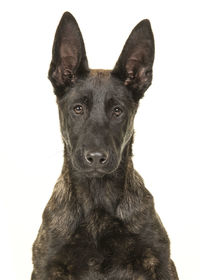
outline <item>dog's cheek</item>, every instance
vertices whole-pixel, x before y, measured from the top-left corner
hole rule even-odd
[[[110,154],[109,161],[107,168],[114,169],[118,168],[122,158],[123,148],[122,149],[123,144],[123,140],[124,128],[118,125],[117,129],[112,130],[112,134],[110,134],[110,138],[109,153]]]
[[[69,151],[73,152],[72,151],[72,144],[71,146],[72,141],[69,135],[70,135],[70,128],[71,126],[69,121],[67,120],[69,119],[68,116],[67,112],[63,111],[60,107],[59,110],[59,114],[60,124],[60,128],[62,136],[62,138],[67,147],[68,147]]]
[[[132,114],[129,118],[129,120],[126,125],[125,133],[124,136],[125,134],[123,141],[123,147],[125,147],[133,135],[134,133],[134,114]]]
[[[122,126],[118,126],[118,131],[117,129],[114,138],[115,136],[115,144],[118,151],[120,151],[121,155],[123,152],[124,148],[129,141],[131,137],[133,134],[133,118],[131,118],[131,120],[129,122],[125,121],[120,125]]]
[[[75,120],[69,116],[68,115],[67,122],[67,126],[66,133],[69,144],[70,142],[71,159],[73,166],[77,169],[79,169],[84,168],[83,159],[83,151],[82,146],[85,141],[83,140],[84,130],[84,122],[80,120],[79,121]]]
[[[81,129],[77,123],[73,121],[70,117],[69,115],[66,121],[67,124],[66,125],[65,129],[68,141],[70,144],[70,148],[73,154],[76,149],[80,133],[80,129]]]

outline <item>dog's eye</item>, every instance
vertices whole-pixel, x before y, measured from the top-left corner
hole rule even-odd
[[[117,117],[121,115],[122,114],[122,110],[118,107],[115,107],[113,111],[114,115]]]
[[[83,112],[83,107],[80,105],[76,105],[73,109],[76,114],[82,114]]]

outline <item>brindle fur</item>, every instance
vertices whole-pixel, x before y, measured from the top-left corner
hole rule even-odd
[[[49,77],[54,87],[59,110],[61,130],[64,144],[64,162],[61,174],[56,184],[52,195],[43,213],[43,221],[36,240],[33,246],[33,259],[34,269],[32,275],[32,280],[150,280],[178,280],[175,267],[170,257],[170,248],[168,236],[154,208],[153,197],[145,187],[142,179],[132,165],[133,122],[139,100],[151,83],[154,54],[154,41],[149,21],[145,20],[138,24],[131,34],[113,71],[103,70],[89,70],[83,40],[76,21],[70,13],[65,13],[60,22],[55,37],[52,60],[49,72]],[[98,149],[108,154],[106,163],[101,166],[89,166],[85,159],[85,150]],[[75,104],[75,97],[80,98],[85,110],[83,116],[75,116],[71,105]],[[110,113],[116,102],[123,104],[124,111],[121,117],[115,117]]]

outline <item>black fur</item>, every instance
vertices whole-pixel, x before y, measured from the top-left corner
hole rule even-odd
[[[56,184],[52,195],[43,213],[43,221],[36,240],[33,246],[33,259],[34,269],[32,275],[32,280],[71,280],[75,279],[90,280],[178,280],[175,267],[170,258],[170,248],[168,236],[154,208],[153,197],[145,187],[142,179],[133,167],[131,148],[134,134],[133,123],[139,100],[151,83],[152,77],[152,68],[154,57],[154,40],[149,21],[145,20],[139,23],[131,33],[113,70],[90,70],[88,66],[84,44],[78,25],[70,13],[64,13],[55,35],[52,59],[49,72],[49,78],[52,82],[58,103],[61,131],[64,144],[64,163],[61,175]]]

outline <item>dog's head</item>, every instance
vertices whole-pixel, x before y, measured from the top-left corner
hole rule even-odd
[[[74,169],[90,177],[100,177],[117,169],[121,161],[124,149],[131,138],[133,134],[133,122],[135,114],[137,110],[139,100],[150,85],[152,80],[152,68],[154,57],[154,40],[150,24],[148,20],[143,20],[133,29],[113,70],[89,70],[83,39],[76,21],[72,15],[67,12],[62,17],[56,32],[53,48],[52,56],[52,60],[49,71],[49,79],[51,80],[57,98],[62,136],[68,150],[72,164]]]

